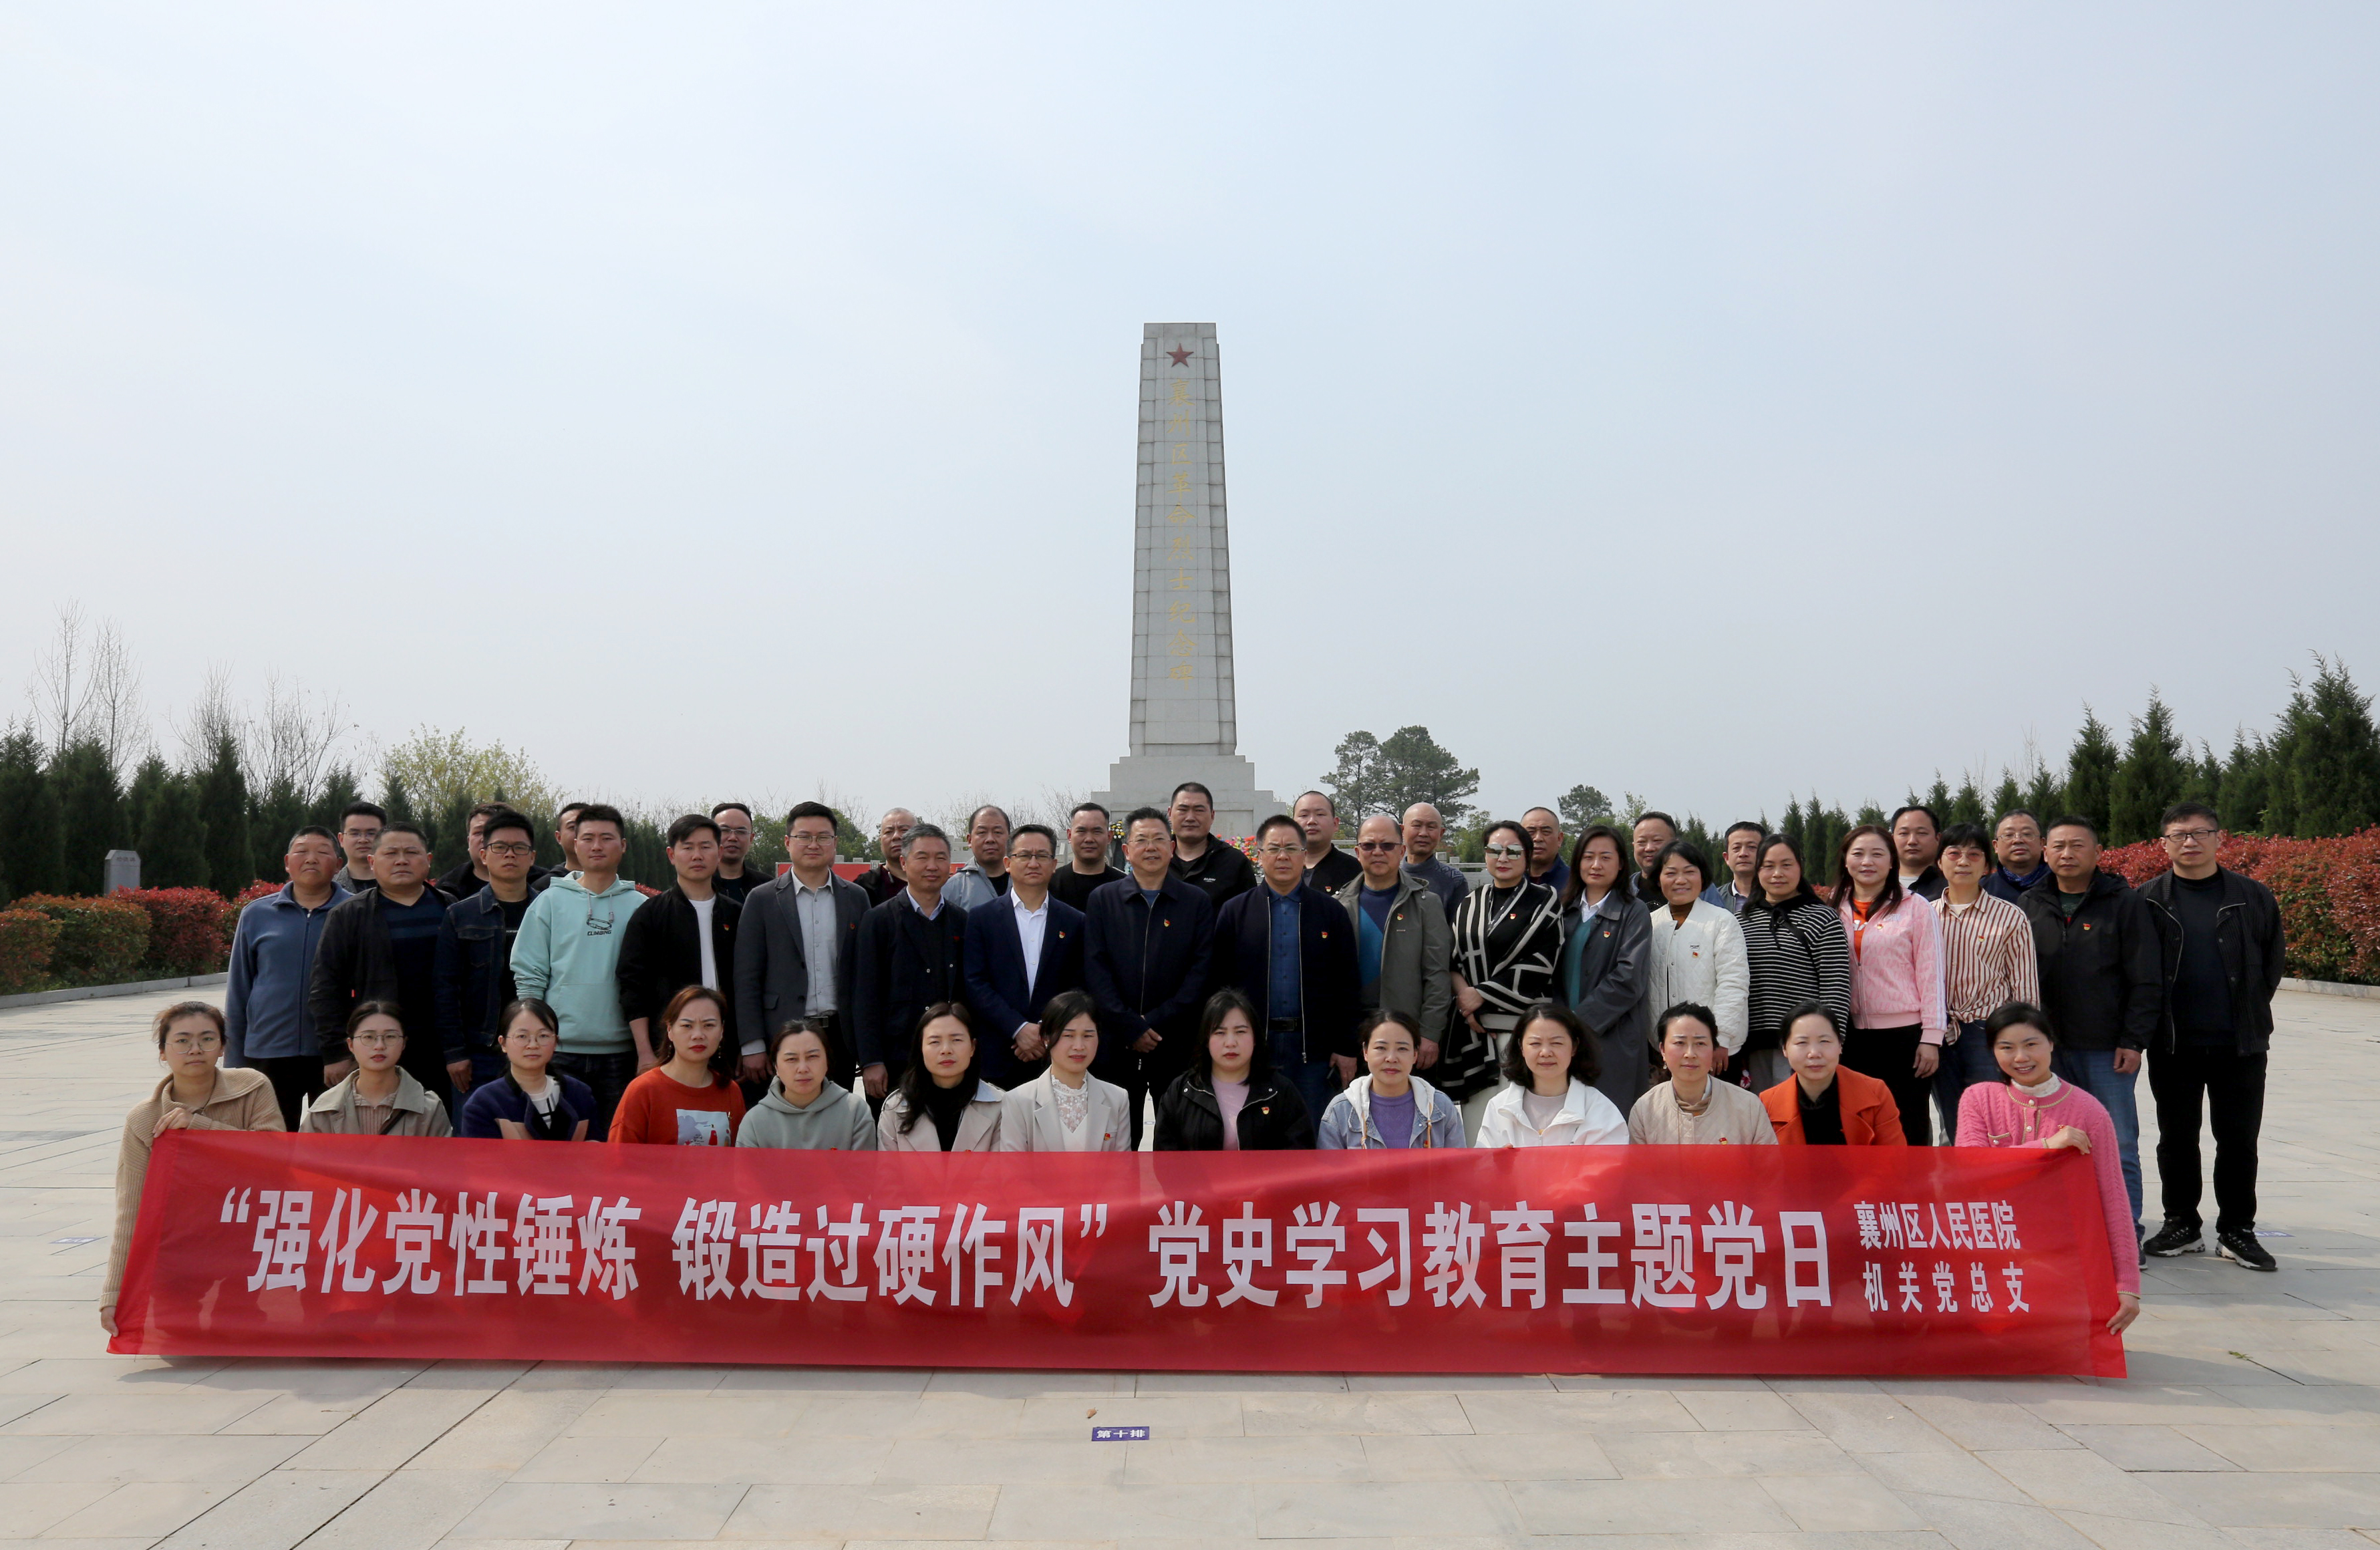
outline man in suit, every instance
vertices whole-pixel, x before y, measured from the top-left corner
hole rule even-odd
[[[1207,995],[1216,914],[1203,891],[1171,870],[1173,840],[1166,813],[1147,805],[1127,815],[1124,845],[1130,876],[1096,890],[1086,907],[1084,981],[1098,1005],[1102,1038],[1100,1075],[1125,1088],[1131,1103],[1133,1147],[1138,1147],[1145,1121],[1143,1098],[1191,1066],[1200,1011]]]
[[[716,819],[688,814],[674,821],[667,831],[667,855],[676,878],[672,886],[641,902],[625,922],[614,971],[621,1007],[638,1046],[658,1050],[662,1028],[657,1025],[671,999],[681,989],[697,983],[722,994],[725,999],[725,1044],[735,1046],[738,1033],[729,985],[735,961],[740,907],[718,894],[712,885],[721,854]]]
[[[1059,849],[1053,829],[1030,822],[1014,829],[1006,859],[1009,892],[978,904],[967,913],[964,976],[981,1046],[983,1078],[1006,1090],[1031,1080],[1048,1067],[1047,1032],[1041,1027],[1041,1010],[1052,995],[1081,987],[1084,914],[1053,897],[1050,888]]]
[[[1259,887],[1227,902],[1217,920],[1209,986],[1238,987],[1260,1009],[1275,1075],[1297,1087],[1311,1114],[1321,1114],[1339,1086],[1354,1078],[1356,1069],[1354,1032],[1359,1007],[1356,936],[1344,907],[1331,895],[1305,881],[1306,833],[1297,820],[1276,814],[1258,826]]]
[[[878,1105],[917,1055],[922,1012],[939,1002],[962,1000],[965,916],[941,898],[951,870],[952,844],[944,829],[922,821],[909,829],[902,854],[906,881],[902,890],[870,911],[859,927],[854,1003],[856,1051],[868,1098]]]
[[[766,1081],[765,1041],[788,1023],[824,1018],[831,1080],[850,1088],[856,1070],[852,1023],[859,928],[872,903],[864,890],[832,872],[838,820],[834,810],[819,802],[804,802],[788,813],[785,845],[792,869],[753,889],[745,901],[734,975],[736,1011],[746,1078]]]

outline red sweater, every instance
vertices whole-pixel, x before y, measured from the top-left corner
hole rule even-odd
[[[733,1146],[746,1105],[737,1083],[716,1075],[709,1090],[690,1089],[660,1067],[636,1077],[625,1088],[611,1125],[609,1140],[617,1144]]]

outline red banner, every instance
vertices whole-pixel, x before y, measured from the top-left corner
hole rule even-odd
[[[2124,1374],[2105,1223],[2088,1161],[2068,1151],[1621,1146],[1427,1152],[955,1156],[558,1144],[171,1131],[155,1147],[111,1349],[118,1353],[763,1362],[1011,1368],[1737,1374]]]

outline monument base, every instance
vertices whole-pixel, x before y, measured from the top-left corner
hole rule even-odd
[[[1109,790],[1092,793],[1091,799],[1109,808],[1118,821],[1135,806],[1168,807],[1174,788],[1187,781],[1204,784],[1212,792],[1216,812],[1212,833],[1227,842],[1252,835],[1258,821],[1287,809],[1270,792],[1256,789],[1253,765],[1245,756],[1202,753],[1130,755],[1111,766]]]

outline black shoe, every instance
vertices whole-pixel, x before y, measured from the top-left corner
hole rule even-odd
[[[2251,1269],[2268,1272],[2277,1271],[2277,1265],[2273,1256],[2264,1250],[2251,1229],[2225,1229],[2217,1231],[2218,1253]]]
[[[2150,1236],[2143,1246],[2144,1254],[2155,1257],[2166,1257],[2205,1253],[2205,1246],[2202,1225],[2168,1219],[2156,1234]]]

